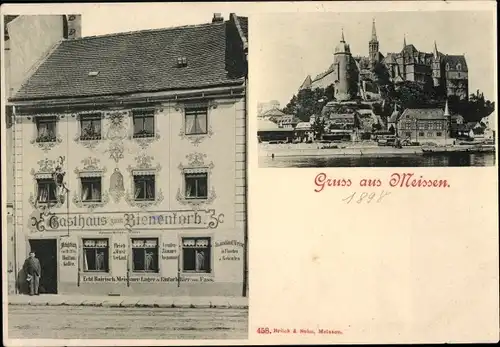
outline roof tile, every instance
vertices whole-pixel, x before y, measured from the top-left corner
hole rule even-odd
[[[228,72],[234,64],[228,61],[233,55],[227,54],[228,44],[227,28],[231,23],[224,22],[155,30],[150,30],[90,37],[63,41],[24,84],[12,100],[108,95],[208,87],[227,84],[241,81],[244,76]],[[237,17],[246,36],[248,28],[246,18]],[[187,66],[179,67],[177,62],[180,57],[186,57]],[[89,76],[89,72],[98,72],[97,76]]]

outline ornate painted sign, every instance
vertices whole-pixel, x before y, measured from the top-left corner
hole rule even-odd
[[[214,229],[224,222],[224,214],[216,212],[213,208],[209,210],[181,210],[149,212],[109,212],[82,214],[71,213],[67,214],[63,213],[41,213],[30,216],[29,222],[29,226],[33,232],[43,232],[58,231],[62,232],[75,231],[112,231],[172,230],[195,229]]]

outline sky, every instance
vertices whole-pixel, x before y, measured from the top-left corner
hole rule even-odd
[[[430,12],[414,11],[416,12],[342,13],[285,13],[259,16],[253,23],[250,38],[250,47],[255,54],[250,56],[250,72],[249,79],[253,85],[258,85],[256,92],[258,101],[278,100],[283,108],[298,89],[308,74],[313,78],[324,71],[333,63],[333,52],[340,39],[342,28],[353,55],[368,56],[368,42],[371,37],[372,23],[375,19],[380,52],[385,55],[389,52],[401,52],[405,35],[407,44],[413,44],[419,51],[432,52],[435,40],[439,51],[448,54],[465,54],[469,71],[469,93],[480,89],[488,99],[496,99],[495,86],[496,76],[495,69],[495,25],[492,12]]]
[[[229,19],[229,15],[230,11],[223,12],[214,8],[214,12],[203,8],[197,8],[196,4],[184,4],[184,8],[174,6],[164,11],[139,11],[131,12],[130,8],[118,5],[110,11],[88,11],[82,15],[82,36],[88,36],[101,35],[122,32],[150,29],[166,28],[171,27],[188,25],[210,23],[215,12],[221,13],[225,20]],[[110,20],[110,12],[113,12],[112,20]],[[244,15],[240,11],[237,15]]]

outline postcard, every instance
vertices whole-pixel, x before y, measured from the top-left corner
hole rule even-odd
[[[8,346],[201,345],[475,342],[498,341],[500,332],[498,242],[496,3],[492,2],[375,2],[33,4],[25,5],[6,4],[1,6],[2,118],[2,212],[4,344]]]

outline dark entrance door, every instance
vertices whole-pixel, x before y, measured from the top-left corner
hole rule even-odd
[[[33,239],[29,241],[31,250],[34,251],[36,256],[40,262],[42,271],[40,280],[39,293],[44,294],[57,294],[57,239]]]

